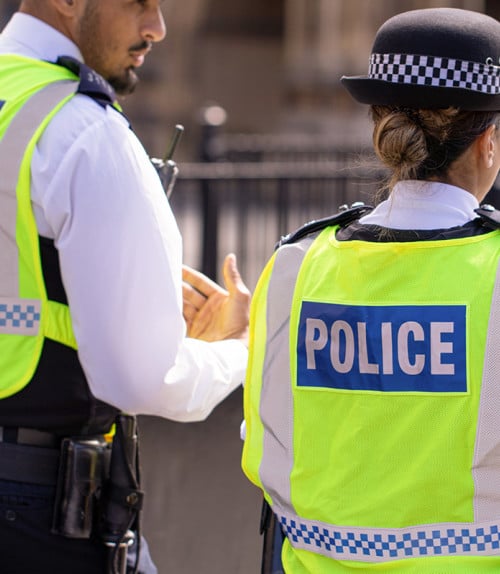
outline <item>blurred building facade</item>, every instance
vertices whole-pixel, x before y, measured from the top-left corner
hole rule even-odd
[[[225,129],[235,132],[284,132],[337,133],[356,138],[365,135],[365,109],[355,105],[347,96],[339,82],[340,76],[366,73],[369,53],[375,32],[384,20],[397,13],[417,8],[446,6],[482,11],[498,18],[500,14],[500,3],[494,0],[296,0],[184,0],[170,0],[165,3],[167,39],[155,47],[143,71],[144,82],[150,89],[139,89],[125,105],[152,154],[160,155],[165,147],[169,130],[177,121],[186,125],[186,134],[181,153],[191,157],[196,153],[198,110],[215,101],[227,111],[228,117]]]
[[[142,82],[134,95],[128,97],[123,104],[137,132],[152,155],[160,156],[165,151],[173,125],[180,122],[186,126],[186,133],[179,157],[193,159],[198,151],[200,112],[207,104],[216,103],[226,110],[228,119],[225,129],[234,132],[274,133],[279,132],[339,133],[363,138],[365,110],[351,102],[339,84],[341,75],[365,74],[374,33],[384,20],[397,13],[417,8],[445,6],[475,10],[500,18],[500,3],[495,0],[325,0],[167,0],[163,3],[167,30],[167,39],[154,47],[141,72]],[[4,23],[19,4],[19,0],[0,0],[0,24]]]

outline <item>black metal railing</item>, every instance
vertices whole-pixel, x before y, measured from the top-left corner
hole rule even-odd
[[[339,206],[357,201],[371,202],[374,192],[380,185],[381,172],[371,167],[348,167],[343,161],[323,159],[319,161],[219,161],[203,163],[185,163],[180,165],[180,172],[171,202],[184,239],[185,261],[201,270],[209,276],[220,281],[220,273],[223,257],[230,251],[236,253],[242,275],[249,286],[253,288],[262,269],[280,237],[311,220],[321,218],[338,211]]]
[[[200,112],[202,122],[198,162],[180,163],[175,192],[170,200],[183,236],[185,261],[219,282],[223,257],[229,252],[236,253],[240,270],[247,283],[252,289],[280,237],[298,228],[309,221],[325,217],[338,211],[340,206],[359,201],[372,203],[374,193],[380,186],[382,171],[369,145],[359,140],[359,135],[350,140],[348,134],[333,135],[301,133],[257,134],[226,133],[222,127],[226,117],[226,111],[217,106],[208,106]]]

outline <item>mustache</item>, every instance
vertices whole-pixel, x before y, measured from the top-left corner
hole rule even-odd
[[[141,42],[141,43],[134,45],[129,48],[129,52],[140,52],[145,50],[150,51],[152,47],[153,43],[146,41]]]

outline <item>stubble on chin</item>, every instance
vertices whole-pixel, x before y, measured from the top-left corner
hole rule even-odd
[[[123,96],[128,95],[134,92],[139,80],[133,68],[129,68],[120,76],[116,76],[110,75],[109,77],[105,78],[113,88],[117,94]]]

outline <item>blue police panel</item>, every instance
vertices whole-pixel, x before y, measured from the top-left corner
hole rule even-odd
[[[297,386],[303,387],[329,388],[333,389],[399,392],[467,393],[466,344],[466,307],[461,305],[403,306],[359,306],[303,301],[299,325],[297,355]]]

